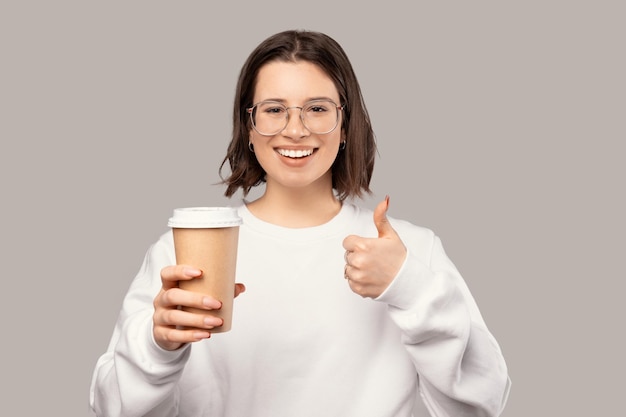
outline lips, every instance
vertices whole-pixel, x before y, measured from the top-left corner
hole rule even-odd
[[[296,149],[298,150],[290,149],[277,149],[276,151],[282,156],[295,159],[309,156],[315,151],[312,149]]]

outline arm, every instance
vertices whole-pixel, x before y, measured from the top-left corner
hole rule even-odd
[[[406,260],[392,283],[376,300],[387,303],[391,317],[403,332],[403,341],[419,374],[421,395],[432,416],[499,416],[504,407],[510,386],[506,365],[497,342],[487,329],[476,304],[460,274],[445,254],[439,238],[432,234],[429,254],[417,256],[411,250],[410,238],[405,239],[409,248]]]
[[[153,332],[154,297],[161,289],[160,271],[165,265],[174,264],[172,245],[167,238],[163,236],[148,252],[142,266],[126,296],[107,351],[98,361],[94,371],[90,393],[90,405],[98,416],[177,416],[178,393],[176,386],[190,352],[189,345],[173,351],[164,350],[154,341]]]
[[[433,416],[442,417],[481,416],[498,416],[504,407],[510,386],[506,365],[498,344],[487,329],[469,289],[453,264],[446,255],[439,239],[430,231],[405,222],[394,223],[398,233],[385,216],[390,202],[387,198],[376,207],[373,218],[378,234],[377,239],[349,235],[344,241],[346,265],[344,275],[355,293],[387,304],[390,315],[403,334],[403,342],[417,370],[422,398]]]

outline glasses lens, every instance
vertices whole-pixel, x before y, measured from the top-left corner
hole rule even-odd
[[[335,129],[338,123],[338,119],[339,111],[335,103],[329,100],[315,100],[305,104],[302,108],[298,107],[287,107],[278,102],[267,101],[256,104],[251,111],[251,119],[254,127],[260,134],[269,136],[277,134],[286,127],[289,119],[289,109],[301,109],[300,118],[306,129],[315,134],[324,134],[329,133]]]
[[[280,103],[267,101],[259,103],[254,107],[251,115],[252,117],[252,123],[258,132],[264,135],[273,135],[283,130],[286,125],[288,115],[286,107]]]
[[[336,127],[338,120],[338,112],[337,105],[331,101],[327,100],[316,100],[308,103],[303,106],[301,117],[305,126],[310,132],[318,134],[323,134],[331,132]]]

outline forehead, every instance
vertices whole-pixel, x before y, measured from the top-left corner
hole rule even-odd
[[[329,98],[335,101],[339,101],[339,94],[332,79],[317,65],[307,61],[290,62],[272,61],[262,66],[258,72],[254,94],[254,102],[272,99],[298,104],[314,98]]]

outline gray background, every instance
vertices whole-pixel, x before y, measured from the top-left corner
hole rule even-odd
[[[237,72],[247,55],[263,38],[283,29],[302,28],[324,31],[339,41],[351,57],[372,117],[380,152],[372,184],[375,194],[362,203],[370,208],[387,193],[391,196],[390,214],[434,229],[469,284],[489,326],[502,346],[514,384],[505,417],[616,415],[624,386],[622,282],[624,245],[625,48],[624,8],[619,1],[545,1],[408,2],[294,2],[107,1],[3,2],[0,6],[0,165],[2,234],[2,379],[1,404],[15,415],[88,416],[88,390],[94,363],[106,347],[124,295],[148,247],[166,228],[167,217],[178,206],[236,204],[223,198],[217,171],[229,140],[231,106]]]

